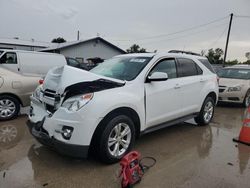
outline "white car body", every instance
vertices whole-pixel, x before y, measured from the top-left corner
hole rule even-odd
[[[137,123],[137,131],[138,135],[158,129],[164,126],[195,117],[200,111],[204,101],[208,95],[213,95],[215,104],[217,102],[218,90],[217,76],[202,64],[198,59],[203,59],[205,57],[173,53],[153,54],[155,53],[147,53],[145,54],[129,54],[116,57],[148,57],[152,58],[135,79],[131,81],[124,81],[108,77],[102,76],[89,72],[71,67],[65,66],[59,69],[54,69],[49,72],[45,79],[43,86],[36,90],[35,94],[31,98],[31,105],[32,109],[29,117],[31,132],[40,141],[44,143],[36,131],[33,131],[32,127],[39,126],[45,131],[46,139],[53,139],[53,145],[58,145],[57,150],[68,155],[75,155],[75,150],[68,154],[66,150],[62,151],[62,144],[70,147],[77,146],[82,147],[82,153],[76,156],[85,157],[96,130],[101,121],[111,113],[119,109],[130,110],[138,116]],[[165,58],[186,58],[191,60],[202,69],[203,73],[199,75],[169,79],[167,81],[157,82],[145,83],[148,74],[155,64]],[[117,87],[94,92],[93,97],[87,104],[77,111],[72,112],[68,108],[63,106],[63,97],[65,97],[65,89],[79,83],[89,83],[104,79],[109,82],[117,84]],[[48,112],[45,106],[52,101],[50,98],[44,98],[44,91],[47,89],[52,90],[56,95],[61,96],[60,100],[56,106],[54,112]],[[73,127],[72,137],[67,140],[62,135],[62,130],[64,126]],[[69,100],[74,100],[74,96],[65,101],[64,104]],[[84,147],[86,152],[83,153]],[[168,122],[168,124],[163,123]]]
[[[226,78],[220,77],[219,84],[219,101],[223,102],[236,103],[242,103],[246,108],[250,103],[250,97],[249,99],[250,91],[250,79],[244,79],[236,78],[238,79],[232,78]],[[250,78],[249,72],[250,74],[250,66],[248,65],[236,65],[234,66],[225,68],[225,70],[231,69],[234,70],[240,70],[244,72],[245,71],[249,76]]]

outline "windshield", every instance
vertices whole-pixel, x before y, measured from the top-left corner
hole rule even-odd
[[[218,76],[222,78],[226,78],[239,79],[250,79],[250,70],[246,69],[232,69],[228,68],[226,69],[222,69],[218,72]]]
[[[0,51],[0,57],[1,55],[3,52],[4,51]]]
[[[99,75],[100,75],[117,79],[123,80],[130,81],[136,78],[137,76],[143,69],[151,59],[151,57],[117,57],[107,60],[102,63],[101,63],[96,67],[89,71]]]

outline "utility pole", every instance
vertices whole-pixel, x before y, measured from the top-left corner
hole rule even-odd
[[[80,37],[80,33],[78,29],[77,34],[77,39],[78,41]]]
[[[233,18],[233,13],[230,14],[230,19],[228,31],[226,43],[224,57],[223,63],[223,67],[225,67],[226,58],[227,56],[227,52],[229,40],[231,29],[232,22]]]

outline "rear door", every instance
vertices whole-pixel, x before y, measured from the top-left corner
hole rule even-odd
[[[15,72],[19,72],[19,67],[18,63],[17,54],[14,52],[6,52],[1,56],[0,61],[0,66],[4,68],[6,68],[10,70]]]
[[[152,68],[147,76],[150,76],[154,72],[164,72],[168,74],[168,80],[164,81],[153,81],[145,84],[146,106],[146,120],[147,128],[156,125],[175,119],[179,117],[182,110],[181,108],[182,106],[180,98],[180,93],[178,92],[179,86],[179,80],[177,77],[176,61],[172,58],[167,58],[161,60]]]
[[[180,80],[180,88],[181,86],[180,92],[182,103],[183,114],[186,115],[192,114],[192,113],[196,112],[199,108],[201,97],[202,97],[200,93],[205,84],[205,80],[203,80],[203,78],[202,74],[203,74],[202,70],[193,60],[186,58],[178,58],[177,60],[177,64],[178,76]]]

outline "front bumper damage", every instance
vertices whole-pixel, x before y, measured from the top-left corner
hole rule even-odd
[[[35,137],[37,141],[44,145],[54,149],[59,153],[67,156],[79,158],[86,158],[88,155],[89,146],[76,145],[72,144],[65,143],[58,140],[53,137],[50,137],[48,133],[44,128],[43,130],[43,125],[45,118],[43,120],[36,123],[34,123],[29,120],[27,121],[27,125],[29,129],[31,134]]]

